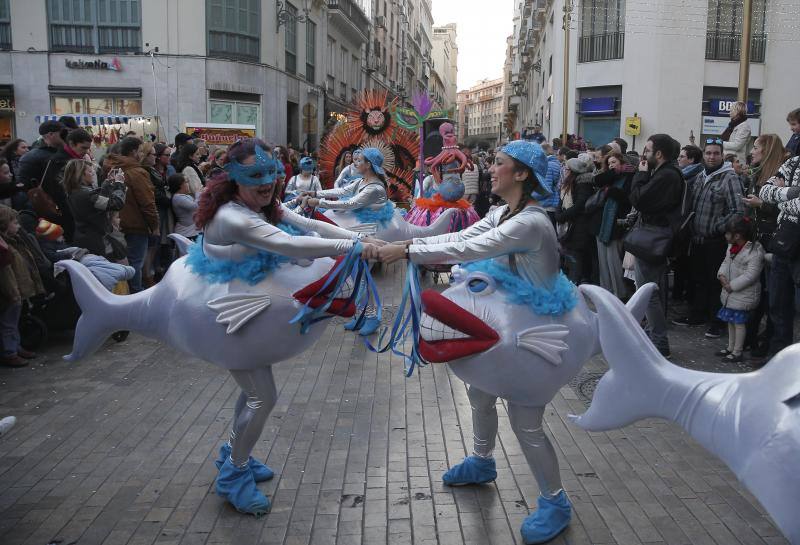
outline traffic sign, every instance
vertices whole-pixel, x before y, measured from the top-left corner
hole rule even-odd
[[[631,117],[626,117],[625,128],[625,134],[629,136],[636,136],[641,134],[641,118],[637,116]]]

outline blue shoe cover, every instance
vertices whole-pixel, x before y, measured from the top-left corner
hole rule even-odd
[[[357,329],[358,317],[358,311],[354,317],[353,317],[351,321],[350,321],[344,325],[344,329],[348,331],[356,331]]]
[[[445,473],[442,478],[444,484],[452,486],[457,486],[473,484],[481,484],[493,481],[497,478],[496,465],[494,458],[486,459],[475,456],[467,456],[461,463],[454,466]]]
[[[538,509],[526,518],[521,528],[521,535],[525,544],[530,545],[544,543],[551,540],[564,530],[570,524],[572,508],[566,494],[563,490],[550,501],[541,496],[537,498]]]
[[[274,472],[267,466],[251,456],[248,460],[248,464],[253,474],[255,482],[261,482],[269,480],[274,477]],[[231,445],[226,441],[220,448],[219,457],[215,462],[216,467],[220,470],[224,462],[231,456]]]
[[[363,336],[367,336],[371,335],[376,332],[379,327],[380,327],[381,323],[376,317],[368,317],[364,322],[364,324],[359,331],[359,335]]]
[[[249,468],[236,468],[229,458],[221,467],[216,482],[216,493],[233,505],[239,512],[252,514],[258,517],[269,512],[270,502],[257,488],[252,473]]]

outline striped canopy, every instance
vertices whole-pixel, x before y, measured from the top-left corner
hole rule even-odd
[[[129,116],[105,115],[83,115],[67,114],[75,118],[79,126],[85,126],[112,125],[119,124],[128,124],[130,119]],[[56,121],[62,116],[53,114],[47,114],[45,115],[37,115],[35,118],[37,123],[42,123],[46,121]]]

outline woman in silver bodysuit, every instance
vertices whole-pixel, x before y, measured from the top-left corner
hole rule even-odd
[[[350,251],[358,238],[356,234],[329,224],[305,218],[290,211],[279,202],[280,190],[275,182],[276,166],[265,143],[256,139],[245,139],[229,147],[224,173],[210,182],[202,194],[195,219],[198,227],[202,229],[202,259],[193,272],[201,276],[216,274],[221,263],[235,271],[237,266],[251,264],[258,256],[271,255],[298,259],[340,256]],[[236,406],[229,442],[222,445],[217,465],[220,471],[217,481],[217,493],[229,501],[238,511],[260,515],[269,509],[269,501],[256,487],[255,482],[271,479],[274,473],[265,465],[249,456],[262,432],[265,422],[277,399],[277,392],[271,366],[249,369],[228,369],[241,389]],[[289,229],[316,233],[321,236],[294,236],[279,228],[278,224],[289,224]],[[367,258],[375,254],[375,246],[365,241],[362,255]]]
[[[515,140],[498,152],[490,171],[492,178],[492,193],[504,199],[507,204],[492,211],[484,219],[462,231],[387,245],[378,250],[380,260],[389,263],[405,257],[416,264],[457,264],[490,259],[535,286],[552,289],[559,274],[559,250],[556,235],[547,214],[532,197],[532,193],[547,194],[542,183],[547,168],[546,157],[538,144]],[[556,454],[550,441],[543,431],[544,406],[526,406],[508,401],[507,407],[511,425],[540,488],[539,508],[525,520],[521,531],[525,543],[539,543],[549,540],[568,525],[571,514],[570,504],[562,486]],[[493,453],[498,427],[496,397],[469,385],[468,394],[472,409],[474,441],[473,454],[443,474],[443,481],[449,485],[477,484],[492,481],[497,477]]]
[[[303,207],[320,207],[330,210],[350,210],[357,213],[366,212],[380,213],[389,202],[386,186],[386,176],[383,166],[384,158],[381,152],[375,148],[364,148],[354,163],[362,178],[344,187],[306,193],[302,200]],[[371,304],[367,304],[366,313],[366,319],[359,324],[358,315],[344,327],[348,330],[358,330],[360,335],[367,336],[375,333],[380,324],[377,314],[377,308]],[[338,200],[328,200],[334,197]]]

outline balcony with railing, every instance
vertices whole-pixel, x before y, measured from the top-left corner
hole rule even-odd
[[[622,59],[624,55],[624,32],[609,32],[611,33],[594,34],[579,37],[579,47],[578,62],[590,62],[617,59]]]
[[[329,0],[327,1],[331,22],[346,34],[348,38],[358,43],[366,43],[371,24],[360,4],[355,0]]]
[[[706,60],[732,61],[739,61],[741,49],[741,33],[733,32],[723,32],[718,31],[707,33],[706,42]],[[751,45],[751,62],[763,63],[765,59],[765,54],[767,38],[766,33],[752,34]]]
[[[235,60],[258,62],[260,58],[260,45],[259,38],[248,35],[232,32],[228,32],[220,30],[209,29],[208,36],[208,54],[210,57],[225,58]]]

